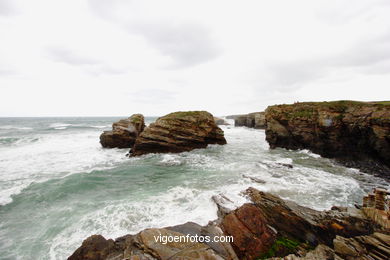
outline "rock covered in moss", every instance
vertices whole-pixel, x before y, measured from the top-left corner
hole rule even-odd
[[[354,167],[362,169],[363,171],[375,173],[384,177],[390,177],[390,102],[367,102],[345,101],[336,101],[332,102],[311,102],[297,103],[290,105],[281,105],[271,106],[267,108],[266,113],[267,129],[266,127],[266,139],[272,148],[280,147],[290,149],[309,149],[325,157],[331,158],[335,158],[349,167]]]
[[[217,126],[212,115],[205,111],[191,111],[187,112],[174,112],[162,117],[158,118],[155,123],[150,124],[137,138],[134,147],[130,150],[131,156],[136,156],[151,153],[177,153],[192,150],[198,148],[206,148],[210,144],[218,144],[222,145],[226,143],[223,130]]]
[[[142,114],[133,114],[132,116],[126,119],[121,119],[120,121],[113,123],[111,131],[105,131],[101,134],[100,138],[100,142],[103,147],[108,148],[130,148],[134,145],[135,141],[138,136],[145,128],[144,117]]]

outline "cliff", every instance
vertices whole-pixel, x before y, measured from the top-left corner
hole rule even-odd
[[[297,103],[290,105],[278,105],[267,107],[265,116],[267,123],[266,134],[266,138],[271,148],[280,147],[290,149],[308,149],[325,157],[331,158],[335,158],[340,162],[349,167],[355,167],[367,172],[373,173],[388,178],[390,177],[390,102],[367,102],[345,101],[336,101],[334,102],[311,102]]]
[[[265,112],[253,112],[255,113],[251,113],[242,115],[235,115],[227,116],[228,119],[234,119],[235,123],[235,126],[245,126],[251,128],[261,129],[265,129],[266,125],[265,116]]]
[[[316,211],[282,199],[269,193],[259,191],[253,188],[249,188],[244,192],[248,196],[249,202],[234,210],[228,210],[229,200],[221,195],[213,198],[218,207],[218,219],[204,226],[189,222],[181,225],[171,227],[146,229],[134,235],[127,235],[114,240],[105,238],[100,235],[94,235],[86,239],[82,244],[68,259],[72,260],[91,259],[129,259],[133,260],[140,259],[233,259],[308,259],[368,259],[387,260],[390,256],[390,239],[389,230],[377,224],[365,215],[363,210],[352,208],[344,208],[336,207],[328,211]],[[160,236],[210,238],[210,240],[196,241],[179,241],[163,243],[155,239]],[[223,236],[232,236],[233,241],[218,241],[214,238]],[[375,210],[387,214],[382,208]]]
[[[150,124],[137,138],[133,148],[130,151],[131,156],[136,156],[151,153],[177,153],[192,150],[198,148],[206,148],[210,144],[218,144],[222,145],[226,143],[223,130],[217,126],[212,115],[205,111],[190,111],[186,112],[174,112],[162,117],[158,118],[155,123]]]

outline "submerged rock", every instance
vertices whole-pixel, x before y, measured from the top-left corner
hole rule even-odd
[[[266,109],[266,119],[267,123],[266,134],[266,139],[272,148],[280,147],[290,149],[308,149],[325,157],[334,158],[348,167],[355,167],[370,173],[374,173],[383,177],[390,178],[390,102],[366,102],[344,101],[337,101],[333,102],[312,102],[296,103],[292,105],[281,105],[271,106]]]
[[[144,130],[145,126],[144,120],[144,116],[140,114],[133,114],[132,116],[126,119],[121,119],[120,121],[113,123],[111,131],[105,131],[101,134],[100,138],[100,142],[103,147],[108,148],[131,148],[134,144],[136,139],[140,133]]]
[[[187,112],[179,112],[171,113],[165,116],[158,118],[156,122],[151,124],[140,134],[136,140],[134,147],[130,151],[131,156],[136,156],[151,153],[177,153],[192,150],[198,148],[206,148],[210,144],[218,144],[222,145],[226,143],[223,130],[221,129],[215,124],[213,116],[209,113],[205,111],[191,111]]]

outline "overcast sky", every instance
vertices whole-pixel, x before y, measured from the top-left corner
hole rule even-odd
[[[0,116],[122,116],[139,113],[146,115],[160,115],[179,110],[207,110],[216,115],[224,115],[260,111],[272,104],[310,101],[351,99],[356,100],[390,100],[390,0],[306,0],[239,1],[215,0],[178,1],[84,0],[36,0],[32,1],[14,0],[0,0]]]

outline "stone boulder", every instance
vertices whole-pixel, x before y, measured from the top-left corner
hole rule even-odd
[[[145,126],[144,120],[144,116],[140,114],[133,114],[132,116],[126,119],[121,119],[120,121],[113,123],[111,131],[105,131],[101,134],[100,138],[100,142],[103,147],[108,148],[131,148],[134,144],[136,139],[140,133],[144,130]]]
[[[390,178],[390,102],[367,102],[345,101],[336,101],[332,102],[311,102],[297,103],[290,105],[281,105],[271,106],[266,109],[266,119],[267,123],[266,134],[266,138],[271,148],[279,147],[289,149],[308,149],[325,157],[335,159],[348,167],[358,168],[366,172],[375,174],[386,178]]]
[[[192,150],[198,148],[206,148],[210,144],[218,144],[222,145],[226,143],[223,130],[218,127],[215,123],[213,116],[209,113],[205,111],[192,111],[188,112],[174,112],[162,117],[158,118],[155,123],[150,124],[137,138],[134,146],[130,152],[131,156],[137,156],[150,153],[177,153]]]

